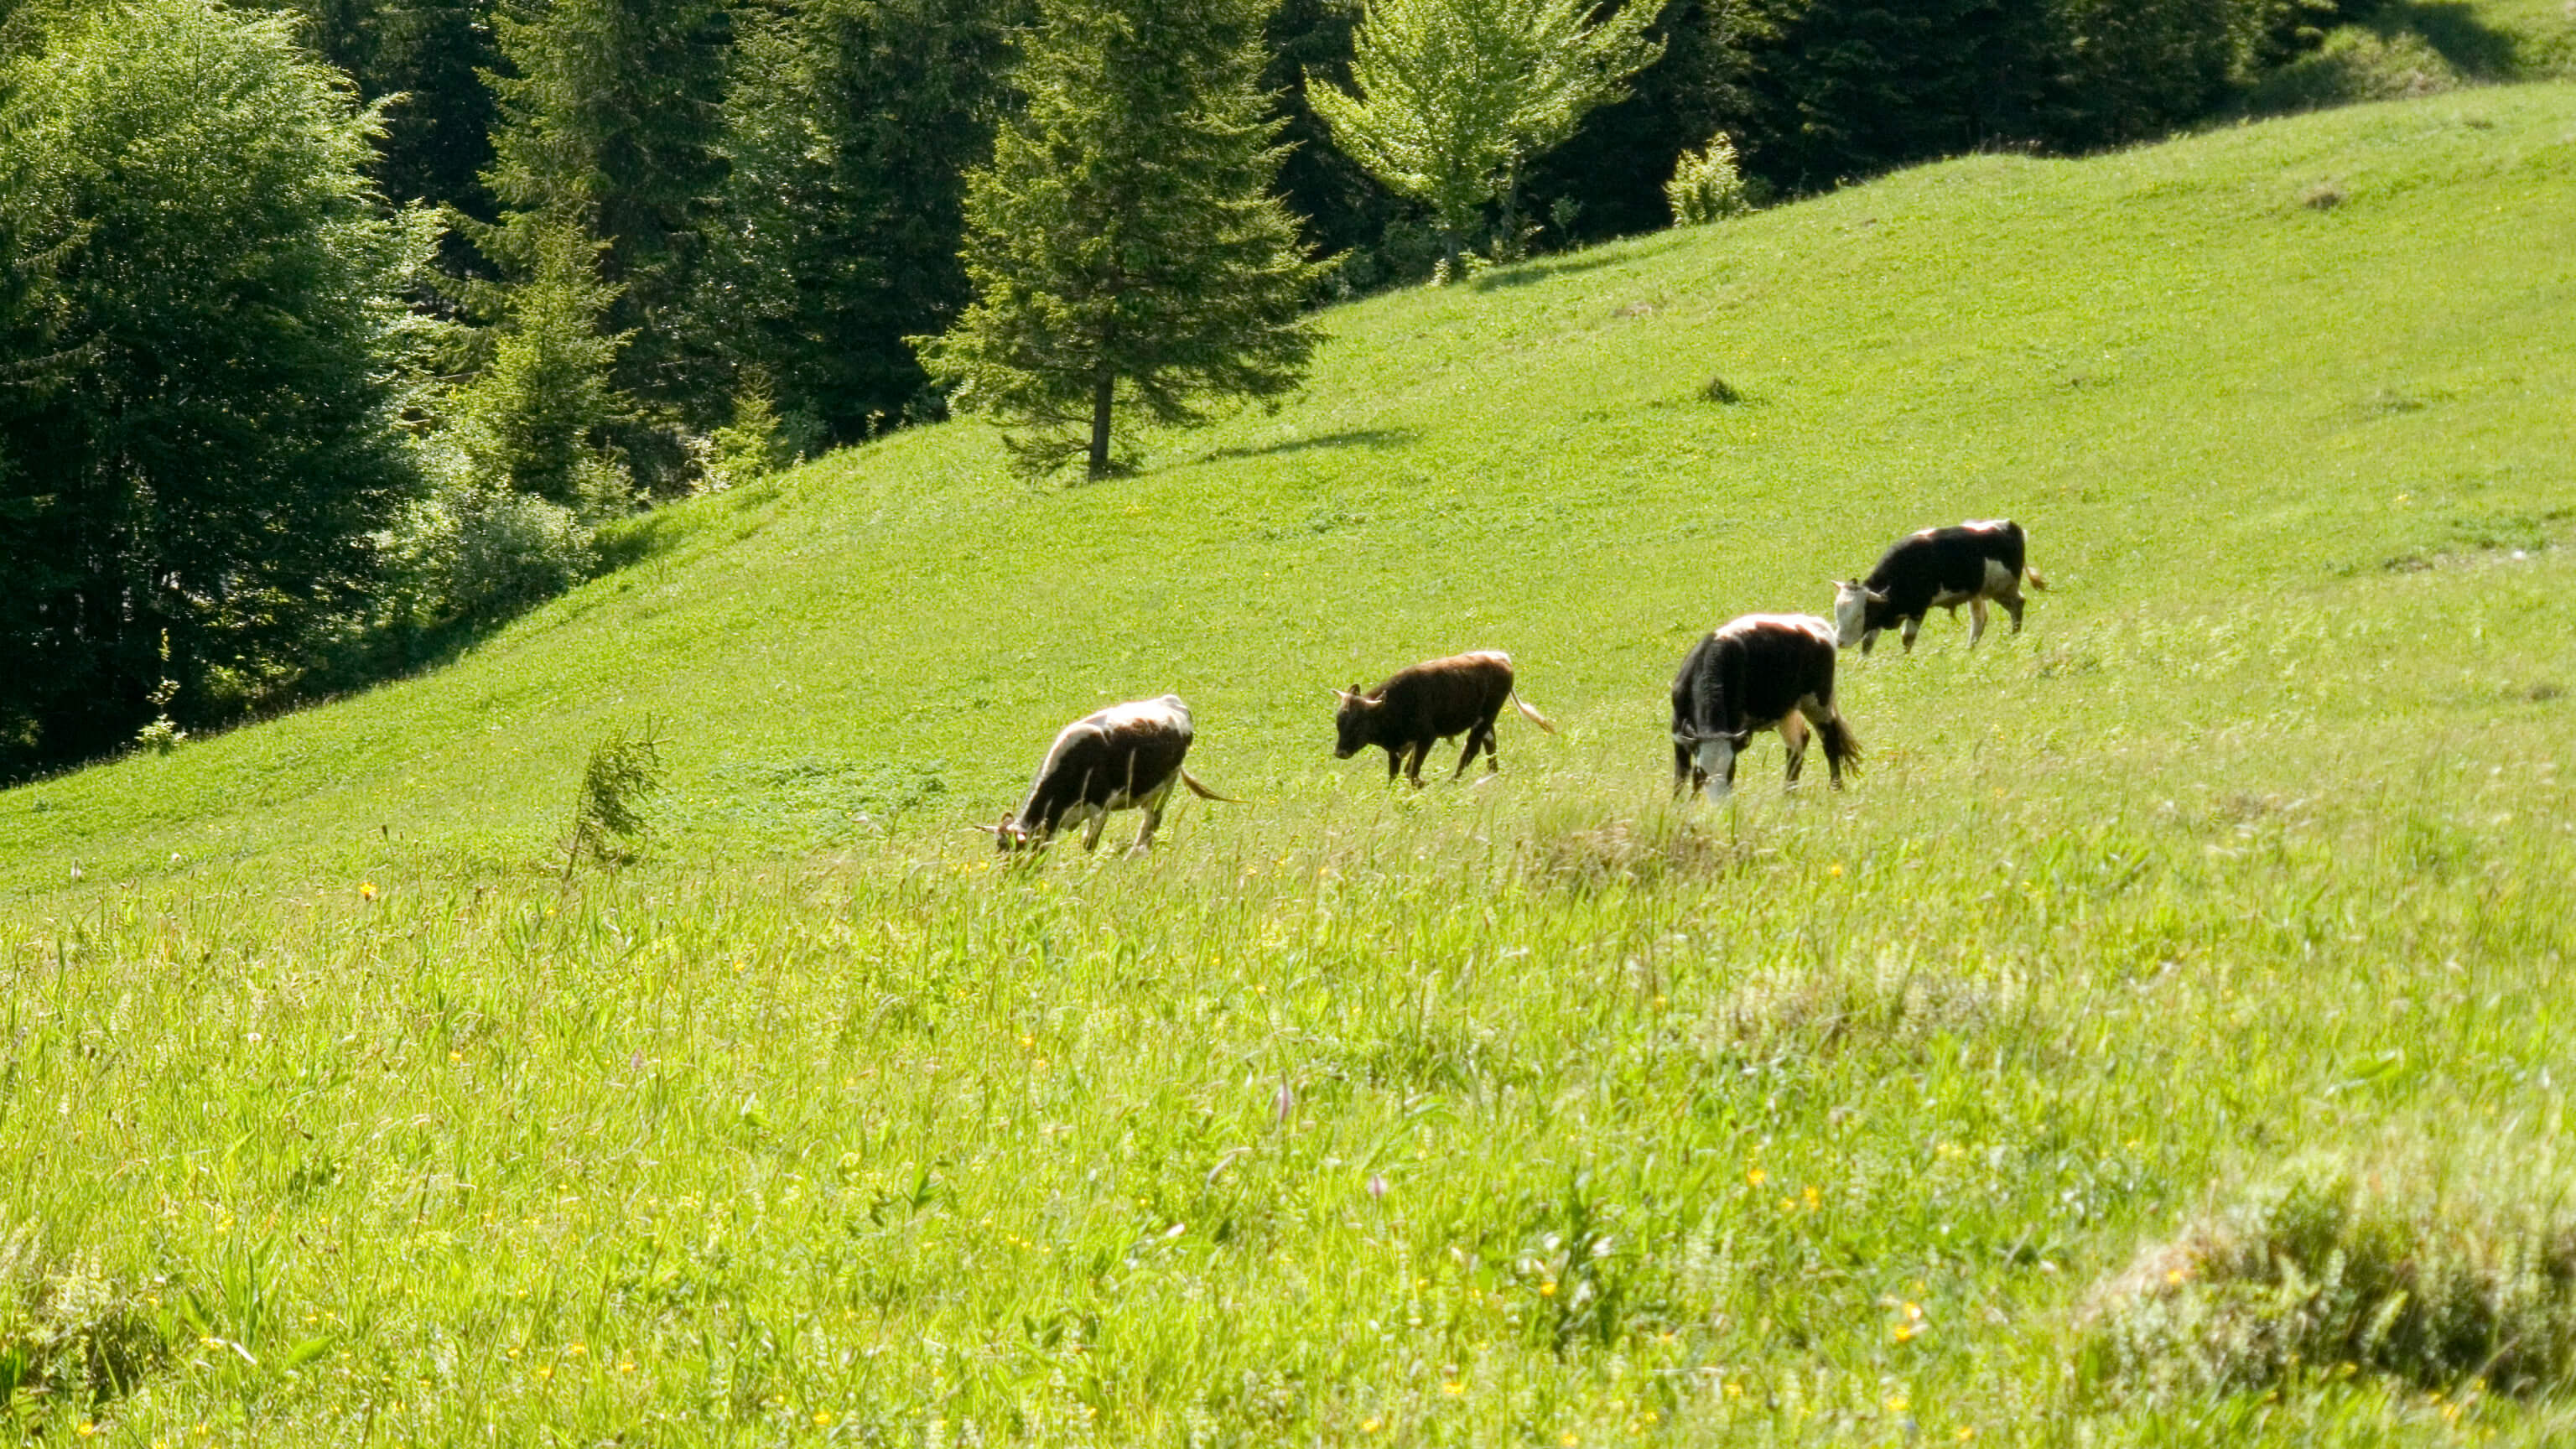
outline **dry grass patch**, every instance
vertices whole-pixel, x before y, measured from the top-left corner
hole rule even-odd
[[[2536,1173],[2499,1147],[2479,1177],[2457,1174],[2419,1154],[2356,1163],[2332,1156],[2307,1160],[2167,1240],[2150,1245],[2092,1293],[2080,1316],[2087,1366],[2113,1394],[2167,1400],[2182,1394],[2259,1389],[2311,1374],[2381,1373],[2427,1389],[2534,1393],[2563,1387],[2576,1369],[2576,1209],[2556,1175]]]

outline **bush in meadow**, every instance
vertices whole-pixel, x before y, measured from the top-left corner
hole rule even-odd
[[[1677,226],[1701,225],[1753,210],[1754,204],[1748,182],[1739,169],[1737,153],[1731,139],[1721,131],[1698,151],[1685,152],[1678,160],[1674,174],[1664,188]]]

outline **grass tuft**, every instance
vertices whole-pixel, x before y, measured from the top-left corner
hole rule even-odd
[[[2566,1186],[2504,1165],[2481,1179],[2444,1181],[2446,1164],[2399,1158],[2354,1160],[2326,1155],[2300,1162],[2229,1207],[2148,1248],[2097,1290],[2083,1311],[2088,1365],[2110,1388],[2154,1397],[2263,1388],[2311,1374],[2377,1373],[2446,1393],[2470,1384],[2517,1395],[2563,1388],[2576,1370],[2576,1211],[2567,1203]],[[2514,1155],[2498,1145],[2485,1161],[2503,1165]]]
[[[1621,887],[1633,888],[1718,879],[1774,852],[1753,847],[1711,820],[1677,808],[1600,818],[1573,810],[1558,816],[1541,815],[1523,848],[1527,874],[1536,882],[1586,893]]]
[[[48,1404],[74,1404],[90,1409],[133,1392],[167,1356],[167,1345],[141,1296],[106,1276],[95,1259],[81,1255],[62,1257],[49,1253],[32,1228],[22,1227],[0,1238],[0,1405],[23,1424],[27,1412]]]

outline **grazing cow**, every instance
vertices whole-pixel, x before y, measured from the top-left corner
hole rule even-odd
[[[2011,520],[1990,520],[1915,532],[1889,548],[1866,580],[1837,581],[1835,609],[1838,643],[1845,648],[1857,643],[1867,655],[1881,630],[1901,623],[1903,644],[1909,652],[1929,608],[1969,605],[1972,617],[1971,647],[1979,640],[1987,622],[1986,600],[1995,600],[2010,614],[2016,634],[2021,629],[2024,602],[2019,586],[2025,575],[2033,588],[2045,590],[2045,578],[2025,564],[2025,533]]]
[[[1847,764],[1857,768],[1861,747],[1834,704],[1836,644],[1833,626],[1814,616],[1753,614],[1736,618],[1701,639],[1686,658],[1672,685],[1672,734],[1676,797],[1701,791],[1714,777],[1720,799],[1732,788],[1737,757],[1757,731],[1776,728],[1787,750],[1787,780],[1793,784],[1801,774],[1809,725],[1820,736],[1836,789]]]
[[[1240,803],[1210,790],[1182,767],[1194,736],[1192,717],[1179,696],[1167,694],[1156,699],[1113,705],[1065,727],[1054,741],[1021,808],[993,828],[998,848],[1007,851],[1044,845],[1056,830],[1088,823],[1083,848],[1095,849],[1111,811],[1140,807],[1146,814],[1133,851],[1147,850],[1174,783],[1183,783],[1202,798]]]
[[[1421,786],[1419,769],[1433,744],[1464,731],[1467,741],[1452,779],[1461,775],[1482,748],[1490,770],[1498,772],[1494,725],[1506,700],[1549,734],[1556,728],[1516,694],[1511,660],[1500,651],[1479,651],[1423,662],[1399,671],[1370,693],[1357,686],[1332,692],[1338,697],[1336,758],[1346,759],[1373,745],[1387,750],[1390,783],[1401,764],[1412,785]]]

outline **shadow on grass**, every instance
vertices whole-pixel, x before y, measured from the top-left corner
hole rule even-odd
[[[1524,286],[1561,276],[1579,273],[1610,265],[1614,261],[1605,248],[1596,245],[1583,252],[1558,258],[1535,259],[1485,271],[1469,279],[1468,285],[1475,290],[1486,291]]]
[[[658,508],[609,522],[598,529],[594,539],[597,561],[594,577],[621,571],[665,554],[694,529],[694,520],[685,522],[667,508]]]
[[[1200,461],[1211,462],[1219,460],[1279,456],[1314,450],[1351,448],[1381,450],[1409,445],[1416,436],[1410,428],[1365,428],[1283,440],[1259,447],[1230,446],[1207,453]]]
[[[2485,22],[2475,5],[2459,0],[2397,0],[2384,5],[2371,18],[2372,26],[2384,34],[2394,30],[2412,30],[2464,77],[2495,82],[2519,78],[2521,63],[2519,36]]]

